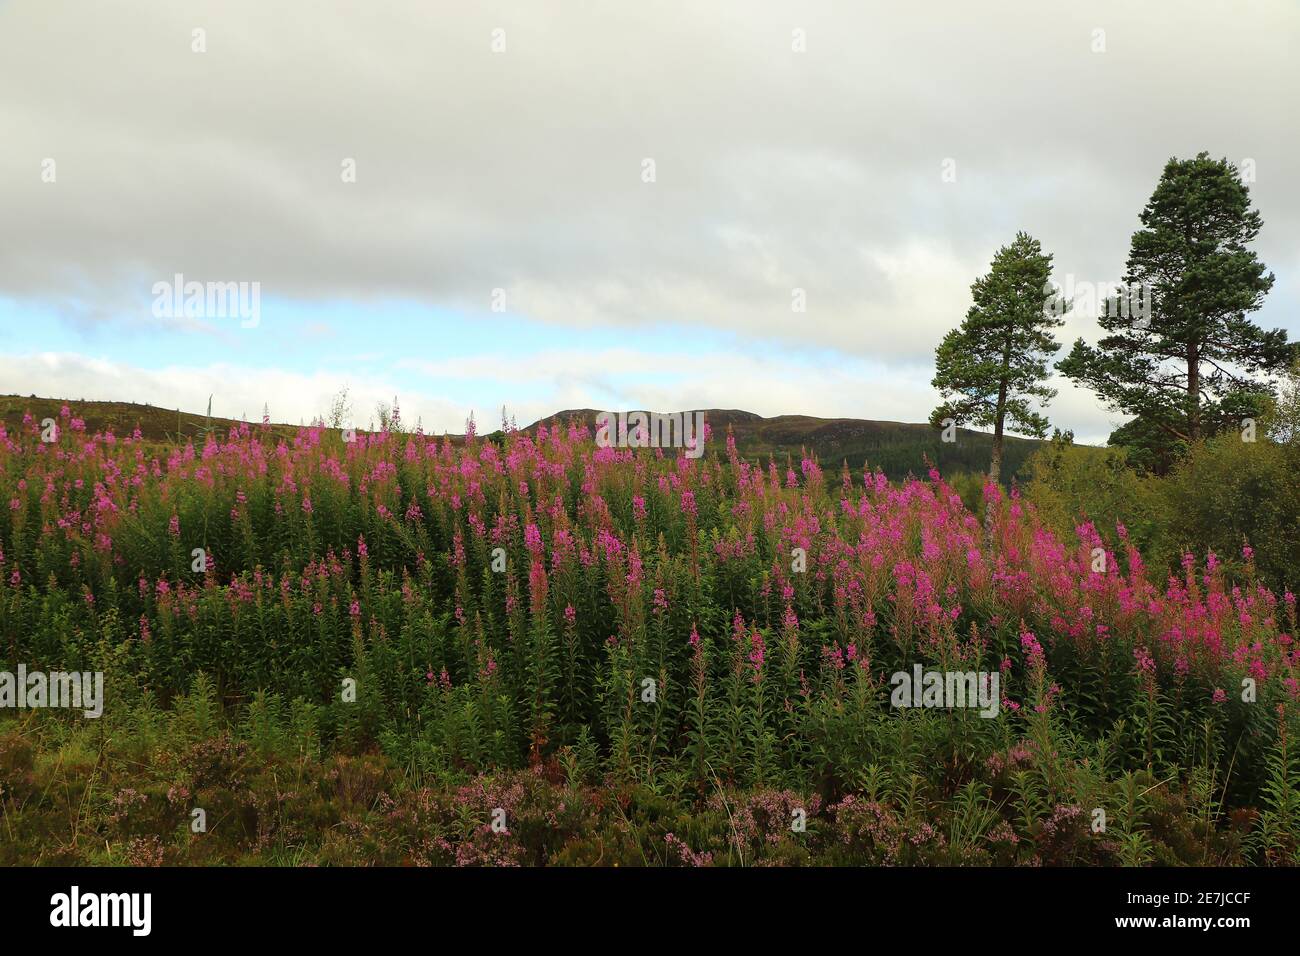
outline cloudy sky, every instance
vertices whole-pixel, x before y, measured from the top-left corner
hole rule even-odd
[[[1300,5],[1293,0],[895,3],[515,0],[511,2],[271,0],[0,0],[0,392],[148,402],[237,416],[309,421],[348,385],[356,424],[366,425],[377,401],[400,397],[404,419],[459,432],[469,412],[493,426],[503,404],[522,424],[561,408],[744,408],[752,411],[922,421],[934,405],[933,348],[970,306],[969,286],[1019,228],[1031,232],[1075,282],[1118,280],[1138,215],[1167,159],[1203,151],[1254,167],[1252,194],[1265,222],[1256,250],[1278,280],[1257,320],[1300,337],[1300,197],[1293,98],[1299,86]],[[228,314],[158,314],[156,285],[184,282],[259,284],[256,323]],[[1100,440],[1116,422],[1089,393],[1062,383],[1053,421]],[[1095,336],[1094,323],[1077,314],[1061,337]]]

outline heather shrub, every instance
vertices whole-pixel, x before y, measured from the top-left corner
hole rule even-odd
[[[1074,445],[1058,436],[1030,457],[1023,470],[1025,496],[1043,522],[1059,535],[1068,536],[1080,524],[1091,523],[1113,546],[1117,543],[1116,528],[1123,525],[1131,542],[1144,554],[1151,555],[1154,547],[1163,544],[1161,533],[1167,521],[1166,500],[1160,493],[1160,480],[1138,472],[1123,447],[1098,448]]]
[[[1300,585],[1300,463],[1300,443],[1281,444],[1262,435],[1247,443],[1237,432],[1230,432],[1196,445],[1161,485],[1163,502],[1162,555],[1178,555],[1193,545],[1212,552],[1225,562],[1230,578],[1243,582],[1257,580],[1278,589]]]

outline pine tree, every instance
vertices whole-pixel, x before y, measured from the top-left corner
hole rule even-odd
[[[1215,161],[1203,152],[1191,160],[1170,159],[1140,218],[1142,226],[1132,237],[1125,282],[1144,293],[1145,308],[1108,310],[1098,321],[1106,334],[1094,348],[1080,339],[1058,368],[1074,381],[1091,387],[1112,409],[1135,417],[1112,434],[1109,442],[1130,447],[1135,462],[1162,474],[1195,442],[1224,429],[1241,427],[1242,419],[1259,415],[1273,388],[1258,376],[1282,371],[1293,355],[1284,330],[1265,331],[1250,321],[1246,314],[1259,308],[1274,279],[1247,244],[1256,238],[1262,224],[1258,213],[1250,208],[1249,189],[1226,159]]]
[[[932,383],[946,399],[930,416],[934,427],[968,424],[993,428],[993,444],[989,470],[990,481],[1000,480],[1004,428],[1042,438],[1049,424],[1045,417],[1031,408],[1031,399],[1045,405],[1057,392],[1046,385],[1049,358],[1061,347],[1052,337],[1052,329],[1063,324],[1061,317],[1067,307],[1050,289],[1052,255],[1043,253],[1039,241],[1020,231],[1013,242],[997,251],[989,272],[971,286],[974,302],[961,325],[947,334],[936,350],[936,373]]]

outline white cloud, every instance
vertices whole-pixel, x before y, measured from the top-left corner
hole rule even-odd
[[[505,288],[511,314],[569,329],[703,329],[736,339],[722,366],[694,366],[690,402],[777,411],[916,420],[927,414],[933,348],[969,307],[969,287],[999,247],[1025,228],[1056,256],[1056,273],[1117,279],[1140,211],[1168,157],[1201,151],[1258,163],[1254,195],[1266,224],[1257,247],[1280,280],[1259,321],[1293,325],[1300,254],[1300,197],[1289,175],[1300,134],[1287,122],[1300,64],[1290,52],[1300,13],[1294,3],[1102,0],[1082,8],[1031,0],[884,5],[732,1],[605,4],[322,0],[294,16],[261,0],[129,0],[109,5],[67,0],[18,0],[0,6],[0,294],[26,304],[57,305],[72,327],[150,326],[151,283],[179,272],[202,281],[259,281],[266,302],[412,301],[463,314],[466,338],[488,328],[492,289]],[[588,396],[649,390],[616,360],[602,369],[576,355],[550,372],[521,363],[501,394],[545,413]],[[147,388],[187,405],[221,382],[190,371],[179,341],[174,368],[123,381],[87,364],[65,367],[64,391]],[[324,376],[242,372],[248,390],[303,417],[319,410]],[[854,375],[813,374],[795,357],[777,367],[761,357],[772,343],[841,353]],[[1093,401],[1061,397],[1079,435],[1109,430]],[[430,394],[427,415],[455,426],[462,413]],[[383,376],[358,357],[348,366],[388,393]],[[807,313],[791,312],[792,289],[806,290]],[[191,51],[194,27],[207,30],[207,53]],[[491,52],[491,30],[505,29],[507,52]],[[807,53],[790,51],[794,27],[807,33]],[[1096,26],[1106,28],[1107,52],[1090,50]],[[57,182],[40,181],[45,158],[57,161]],[[640,180],[644,158],[656,160],[657,182]],[[342,182],[341,164],[355,159],[357,182]],[[956,160],[956,182],[940,178],[947,158]],[[532,381],[538,390],[519,396],[516,381]],[[323,322],[307,333],[328,340]]]
[[[343,383],[332,373],[319,372],[312,375],[218,364],[203,366],[171,366],[153,370],[65,352],[27,355],[0,355],[0,377],[18,395],[32,394],[73,400],[134,402],[190,412],[204,411],[211,395],[214,416],[259,422],[266,406],[273,421],[305,424],[329,412],[332,400]],[[404,419],[413,424],[418,414],[424,414],[426,425],[434,418],[449,430],[460,432],[468,411],[435,396],[413,395],[402,402]],[[391,403],[398,390],[380,378],[354,378],[348,384],[356,425],[365,426],[379,402]]]
[[[22,227],[0,234],[0,291],[37,300],[79,291],[103,315],[141,312],[150,280],[179,271],[206,280],[260,280],[265,297],[309,299],[379,296],[485,311],[493,288],[507,288],[515,312],[565,326],[693,324],[907,362],[929,356],[939,335],[963,316],[970,282],[1020,227],[1039,236],[1064,272],[1117,275],[1138,213],[1169,155],[1209,151],[1258,161],[1264,260],[1276,268],[1296,262],[1300,199],[1283,174],[1300,144],[1293,124],[1283,124],[1300,71],[1286,44],[1300,17],[1294,4],[1097,3],[1084,10],[1019,0],[989,9],[963,2],[887,7],[830,3],[481,4],[316,2],[304,19],[280,14],[260,0],[89,5],[71,0],[34,0],[0,6],[0,107],[6,142],[0,157],[0,208]],[[807,319],[790,314],[794,286],[809,290]],[[39,181],[42,158],[58,160],[58,183]],[[207,53],[191,52],[191,29],[207,29]],[[1106,27],[1107,53],[1091,53],[1092,29]],[[790,52],[791,29],[807,32],[807,53]],[[506,30],[507,52],[490,52],[493,28]],[[657,182],[640,181],[644,157],[656,159]],[[955,158],[957,182],[941,182],[940,163]],[[357,183],[342,183],[340,164],[356,160]]]

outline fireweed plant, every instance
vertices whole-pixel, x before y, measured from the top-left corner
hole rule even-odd
[[[336,430],[303,427],[291,442],[250,424],[179,447],[87,431],[66,407],[53,442],[29,415],[15,434],[0,428],[0,667],[104,672],[104,716],[95,722],[52,711],[0,709],[0,862],[593,863],[716,865],[764,863],[1296,863],[1300,829],[1295,595],[1226,581],[1215,556],[1186,554],[1181,576],[1155,581],[1120,527],[1114,554],[1090,524],[1060,541],[1013,492],[987,486],[988,528],[937,473],[892,484],[878,471],[828,477],[816,460],[747,462],[728,435],[696,458],[677,450],[598,447],[590,422],[441,440],[394,428],[345,440]],[[969,708],[891,708],[889,675],[914,669],[998,673],[1002,699],[992,720]],[[206,833],[189,826],[194,806],[215,823]]]

